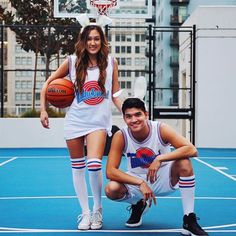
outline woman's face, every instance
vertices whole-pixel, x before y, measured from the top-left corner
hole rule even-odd
[[[86,44],[86,49],[88,53],[92,55],[96,55],[99,51],[101,48],[101,38],[99,32],[95,29],[93,30],[91,30],[88,37]]]

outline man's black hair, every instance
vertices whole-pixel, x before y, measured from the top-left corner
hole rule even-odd
[[[123,103],[122,108],[122,112],[124,116],[126,109],[135,108],[140,109],[144,112],[146,112],[145,104],[141,99],[137,98],[127,98]]]

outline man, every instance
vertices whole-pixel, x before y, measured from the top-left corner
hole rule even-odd
[[[149,121],[147,112],[143,101],[137,98],[127,98],[124,102],[122,107],[123,117],[127,127],[120,130],[114,135],[109,153],[106,171],[107,178],[110,179],[105,189],[107,197],[112,200],[127,202],[131,204],[131,216],[125,225],[129,227],[135,227],[142,224],[142,215],[153,203],[156,204],[155,196],[166,195],[178,189],[180,190],[184,214],[183,221],[183,229],[182,234],[187,235],[208,235],[200,226],[197,222],[197,218],[194,211],[195,178],[192,165],[189,158],[197,156],[197,150],[189,141],[182,136],[176,133],[169,125],[155,121]],[[126,156],[128,172],[123,172],[119,167],[123,152]],[[170,151],[170,145],[174,147],[174,151]]]

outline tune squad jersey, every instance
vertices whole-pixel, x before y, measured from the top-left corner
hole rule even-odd
[[[158,155],[171,152],[170,145],[163,142],[160,135],[160,122],[154,121],[148,121],[148,123],[150,130],[148,137],[144,141],[140,142],[135,139],[132,134],[128,127],[121,129],[124,137],[125,142],[124,153],[126,157],[127,161],[127,171],[137,174],[147,174],[148,168],[153,161]],[[168,163],[162,162],[161,167]]]
[[[88,68],[86,77],[82,93],[77,92],[74,100],[68,110],[65,117],[64,126],[64,134],[66,140],[72,139],[83,136],[96,130],[105,129],[110,136],[112,125],[111,111],[112,91],[112,86],[113,64],[113,58],[109,56],[108,59],[108,65],[106,71],[107,72],[105,86],[105,92],[104,94],[98,84],[99,72],[99,67]],[[70,78],[74,84],[75,83],[76,77],[76,70],[75,68],[76,58],[74,55],[69,57],[69,72]]]

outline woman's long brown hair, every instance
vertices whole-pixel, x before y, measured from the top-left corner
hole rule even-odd
[[[80,33],[78,42],[76,43],[75,47],[75,51],[77,58],[76,65],[75,63],[76,71],[76,86],[79,92],[82,93],[84,83],[87,75],[87,71],[89,63],[89,58],[88,53],[86,49],[86,45],[88,38],[89,35],[92,30],[97,30],[100,36],[101,40],[101,48],[97,54],[97,65],[99,69],[99,76],[98,83],[103,93],[105,92],[106,70],[106,69],[108,65],[108,60],[109,48],[107,40],[103,31],[101,27],[96,25],[89,25],[83,29],[82,33]]]

